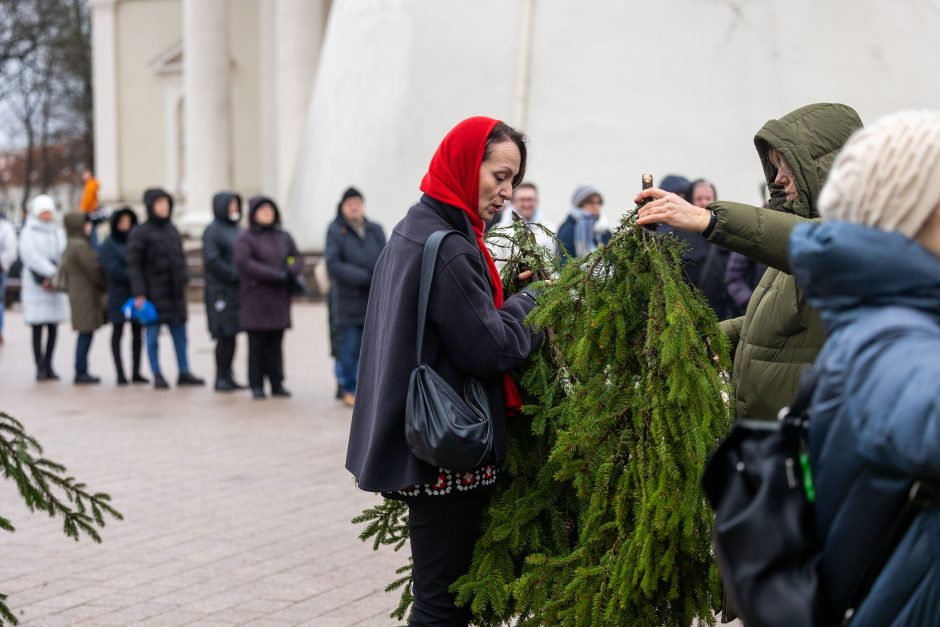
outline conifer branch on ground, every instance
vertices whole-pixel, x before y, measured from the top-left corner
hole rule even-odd
[[[111,498],[108,494],[88,491],[87,485],[66,474],[66,467],[44,457],[42,447],[36,439],[27,434],[22,423],[0,410],[0,472],[4,478],[14,481],[25,504],[31,512],[44,512],[52,518],[59,517],[63,519],[63,533],[76,541],[84,536],[99,544],[102,540],[97,530],[104,528],[108,517],[121,521],[123,517],[111,504]],[[0,625],[7,623],[14,625],[19,623],[6,604],[7,596],[0,594]],[[0,529],[13,533],[15,529],[9,520],[0,516]]]

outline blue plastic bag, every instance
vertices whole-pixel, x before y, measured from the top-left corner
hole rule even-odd
[[[157,310],[151,301],[145,300],[142,307],[138,310],[135,306],[135,298],[129,298],[123,305],[121,310],[123,315],[126,320],[135,320],[143,326],[148,326],[157,323],[159,320]]]

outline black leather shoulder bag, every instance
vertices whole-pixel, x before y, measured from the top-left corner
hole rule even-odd
[[[480,381],[472,377],[467,377],[462,396],[425,362],[423,356],[423,343],[429,297],[440,246],[446,235],[455,234],[467,237],[457,230],[434,232],[424,246],[419,293],[416,349],[418,366],[412,371],[406,402],[405,436],[411,452],[421,460],[434,466],[457,471],[470,471],[482,465],[491,454],[494,439],[492,419],[486,394]]]

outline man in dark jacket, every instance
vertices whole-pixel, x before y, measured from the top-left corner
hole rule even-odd
[[[349,406],[354,405],[360,351],[366,311],[374,268],[387,240],[381,225],[365,219],[363,197],[358,190],[350,186],[344,193],[337,210],[337,217],[328,229],[325,253],[327,268],[333,283],[331,305],[333,319],[338,328],[340,340],[337,368],[338,382],[345,403]]]
[[[126,385],[128,381],[123,364],[121,353],[121,343],[125,324],[130,324],[132,341],[132,383],[149,383],[147,379],[140,374],[143,329],[138,321],[126,319],[122,310],[125,303],[133,297],[127,266],[127,244],[130,233],[138,224],[137,216],[130,207],[124,206],[110,215],[110,235],[100,247],[98,253],[107,278],[107,293],[106,318],[112,325],[111,348],[117,374],[117,385]]]
[[[213,198],[214,221],[206,228],[203,237],[203,254],[205,273],[205,303],[209,330],[216,343],[215,357],[216,361],[216,372],[215,391],[224,392],[245,388],[234,381],[232,367],[236,346],[236,338],[239,331],[239,275],[234,259],[234,245],[240,231],[239,224],[242,214],[242,198],[233,192],[219,192]]]
[[[187,311],[186,290],[188,275],[181,237],[171,222],[173,201],[168,192],[158,188],[151,188],[144,192],[143,199],[148,218],[147,222],[133,230],[129,238],[127,257],[129,274],[137,308],[142,308],[146,299],[152,302],[158,313],[158,322],[147,327],[146,333],[148,357],[154,377],[155,389],[166,389],[170,386],[162,375],[159,363],[158,341],[160,326],[164,324],[169,327],[172,336],[179,369],[178,386],[203,385],[205,381],[190,373],[187,355],[188,343],[186,332]]]

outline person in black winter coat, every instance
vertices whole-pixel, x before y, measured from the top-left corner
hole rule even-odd
[[[215,390],[221,392],[245,388],[234,381],[232,368],[236,346],[236,338],[239,331],[239,275],[234,259],[234,245],[240,231],[239,225],[242,215],[242,201],[240,196],[231,192],[219,192],[213,198],[214,221],[206,228],[203,237],[203,254],[205,273],[205,301],[209,331],[216,342],[215,356],[216,364]]]
[[[117,383],[125,386],[128,382],[121,355],[121,344],[125,324],[131,324],[132,359],[132,382],[137,383],[146,383],[150,382],[140,374],[143,329],[136,320],[126,320],[121,309],[127,300],[133,297],[127,265],[127,244],[129,235],[138,223],[137,216],[131,208],[124,206],[110,215],[110,237],[99,247],[98,254],[106,275],[107,283],[107,297],[106,314],[108,322],[112,323],[111,349],[117,375]]]
[[[363,328],[375,264],[385,246],[386,238],[381,225],[367,220],[364,215],[363,198],[359,191],[351,187],[345,191],[338,207],[337,216],[328,229],[325,255],[327,267],[332,282],[331,313],[339,334],[339,352],[336,369],[339,387],[345,403],[350,407],[354,404]]]
[[[508,372],[523,363],[542,337],[524,323],[536,303],[530,291],[504,297],[502,283],[492,257],[483,243],[484,224],[510,199],[513,186],[521,183],[525,168],[525,145],[521,133],[496,120],[476,116],[458,124],[442,142],[420,187],[425,193],[395,228],[375,268],[365,323],[356,402],[352,418],[346,465],[363,490],[380,492],[405,500],[409,508],[409,537],[413,560],[414,604],[411,625],[467,625],[470,608],[456,608],[449,586],[468,569],[474,545],[481,532],[481,519],[497,476],[497,466],[506,456],[506,415],[521,411],[521,397]],[[419,359],[416,352],[419,287],[424,246],[432,233],[442,230],[457,230],[442,242],[430,291],[423,354],[426,362],[455,390],[463,391],[469,377],[478,378],[487,396],[494,437],[494,451],[475,471],[457,472],[428,464],[411,453],[405,437],[405,410],[409,378]],[[525,281],[531,273],[519,275]]]
[[[731,301],[731,317],[744,315],[751,297],[754,291],[767,269],[767,266],[739,253],[731,253],[725,269],[724,280],[725,289]]]
[[[269,380],[272,396],[285,397],[291,396],[283,385],[284,376],[282,347],[284,331],[291,326],[290,308],[292,284],[303,268],[303,258],[289,233],[281,229],[279,212],[272,199],[258,195],[249,200],[249,228],[238,236],[234,248],[235,261],[240,274],[240,325],[249,335],[249,356],[248,363],[249,385],[255,399],[265,399],[264,378]]]
[[[151,188],[144,192],[143,199],[148,218],[147,222],[133,230],[128,240],[127,259],[129,277],[136,302],[135,306],[140,309],[146,300],[151,301],[158,313],[158,322],[146,328],[147,351],[156,389],[166,389],[170,386],[162,375],[159,363],[158,340],[161,325],[167,325],[172,336],[179,370],[178,386],[203,385],[205,381],[190,373],[187,354],[188,344],[186,332],[187,311],[186,290],[188,275],[185,256],[180,235],[171,222],[173,200],[169,193],[159,188]]]

